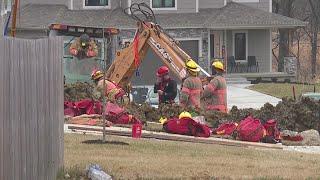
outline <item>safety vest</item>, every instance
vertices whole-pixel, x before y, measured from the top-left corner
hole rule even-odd
[[[187,77],[189,78],[185,79],[181,90],[180,103],[181,106],[184,107],[189,107],[189,106],[193,107],[200,108],[200,101],[202,89],[202,83],[199,77]]]
[[[112,101],[116,99],[117,99],[117,95],[120,93],[121,89],[117,87],[114,83],[107,80],[105,80],[105,84],[106,88],[104,95],[108,98],[107,99]],[[103,80],[100,80],[98,84],[99,88],[99,89],[103,89]]]
[[[227,88],[225,79],[221,76],[218,76],[213,79],[210,82],[205,88],[204,91],[204,95],[205,97],[207,93],[209,97],[205,98],[205,109],[208,110],[215,110],[227,113]]]

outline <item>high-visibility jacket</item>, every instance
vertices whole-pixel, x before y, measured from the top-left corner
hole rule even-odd
[[[201,94],[203,89],[202,86],[202,82],[200,78],[199,77],[195,77],[191,76],[187,78],[186,78],[183,83],[180,96],[180,106],[185,107],[191,107],[200,108],[200,102]]]
[[[103,79],[99,81],[94,91],[94,96],[95,94],[96,99],[101,99],[102,97],[102,95],[103,93],[105,97],[106,95],[107,101],[111,101],[113,102],[124,95],[125,93],[121,88],[117,87],[114,83],[107,80],[105,80],[105,89],[106,87],[104,94],[103,92],[103,88],[104,84],[103,83]]]
[[[94,56],[97,56],[98,54],[98,48],[96,43],[92,40],[89,41],[89,46],[87,48],[83,49],[81,47],[81,43],[80,38],[77,38],[70,46],[69,51],[73,50],[73,49],[78,51],[78,54],[75,56],[78,57],[80,59],[86,58],[90,58],[92,57],[88,57],[87,54],[88,51],[93,51]]]
[[[204,109],[209,110],[215,110],[223,112],[227,112],[227,87],[225,78],[222,76],[216,76],[215,78],[211,80],[209,84],[204,88],[204,93],[203,91],[202,97]]]

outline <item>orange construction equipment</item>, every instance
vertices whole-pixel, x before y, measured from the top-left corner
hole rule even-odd
[[[175,40],[165,33],[163,29],[155,22],[150,22],[150,17],[148,16],[147,20],[142,20],[137,17],[139,16],[134,16],[137,9],[150,9],[151,13],[148,14],[153,15],[153,13],[150,7],[144,3],[138,4],[134,3],[130,8],[132,17],[138,20],[138,28],[135,35],[134,41],[126,48],[116,53],[116,57],[106,73],[106,79],[114,82],[123,88],[129,83],[131,78],[138,67],[144,59],[147,52],[150,47],[161,59],[166,66],[181,80],[185,78],[187,74],[186,67],[186,62],[192,58],[180,48]],[[199,66],[197,67],[208,77],[210,77],[209,73],[208,73]],[[142,14],[148,13],[147,11]]]

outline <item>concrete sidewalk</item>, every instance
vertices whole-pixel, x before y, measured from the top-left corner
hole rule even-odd
[[[228,94],[228,107],[229,111],[232,107],[232,106],[236,106],[239,108],[252,108],[257,109],[261,108],[264,104],[268,102],[273,105],[276,105],[281,99],[254,91],[245,88],[251,85],[247,85],[239,84],[240,85],[233,84],[229,84],[228,87],[227,96]]]

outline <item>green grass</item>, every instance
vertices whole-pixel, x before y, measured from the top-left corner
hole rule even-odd
[[[308,92],[313,92],[313,90],[314,86],[312,85],[294,84],[284,83],[259,83],[261,84],[256,84],[247,88],[266,94],[276,97],[281,98],[288,97],[293,98],[293,86],[295,87],[296,97],[297,98],[298,98],[302,95],[301,94]],[[316,92],[320,92],[320,86],[318,83],[316,86]]]
[[[256,150],[252,148],[245,148],[226,146],[165,141],[140,139],[136,140],[128,138],[108,136],[108,144],[85,144],[84,141],[98,139],[102,137],[100,136],[65,134],[65,172],[72,171],[70,174],[77,174],[73,171],[78,171],[78,174],[82,174],[81,170],[91,163],[96,163],[102,166],[105,171],[116,179],[166,179],[170,178],[181,179],[209,179],[213,178],[224,179],[289,179],[303,179],[307,177],[319,177],[320,161],[320,155],[314,155],[297,153],[278,150]]]

